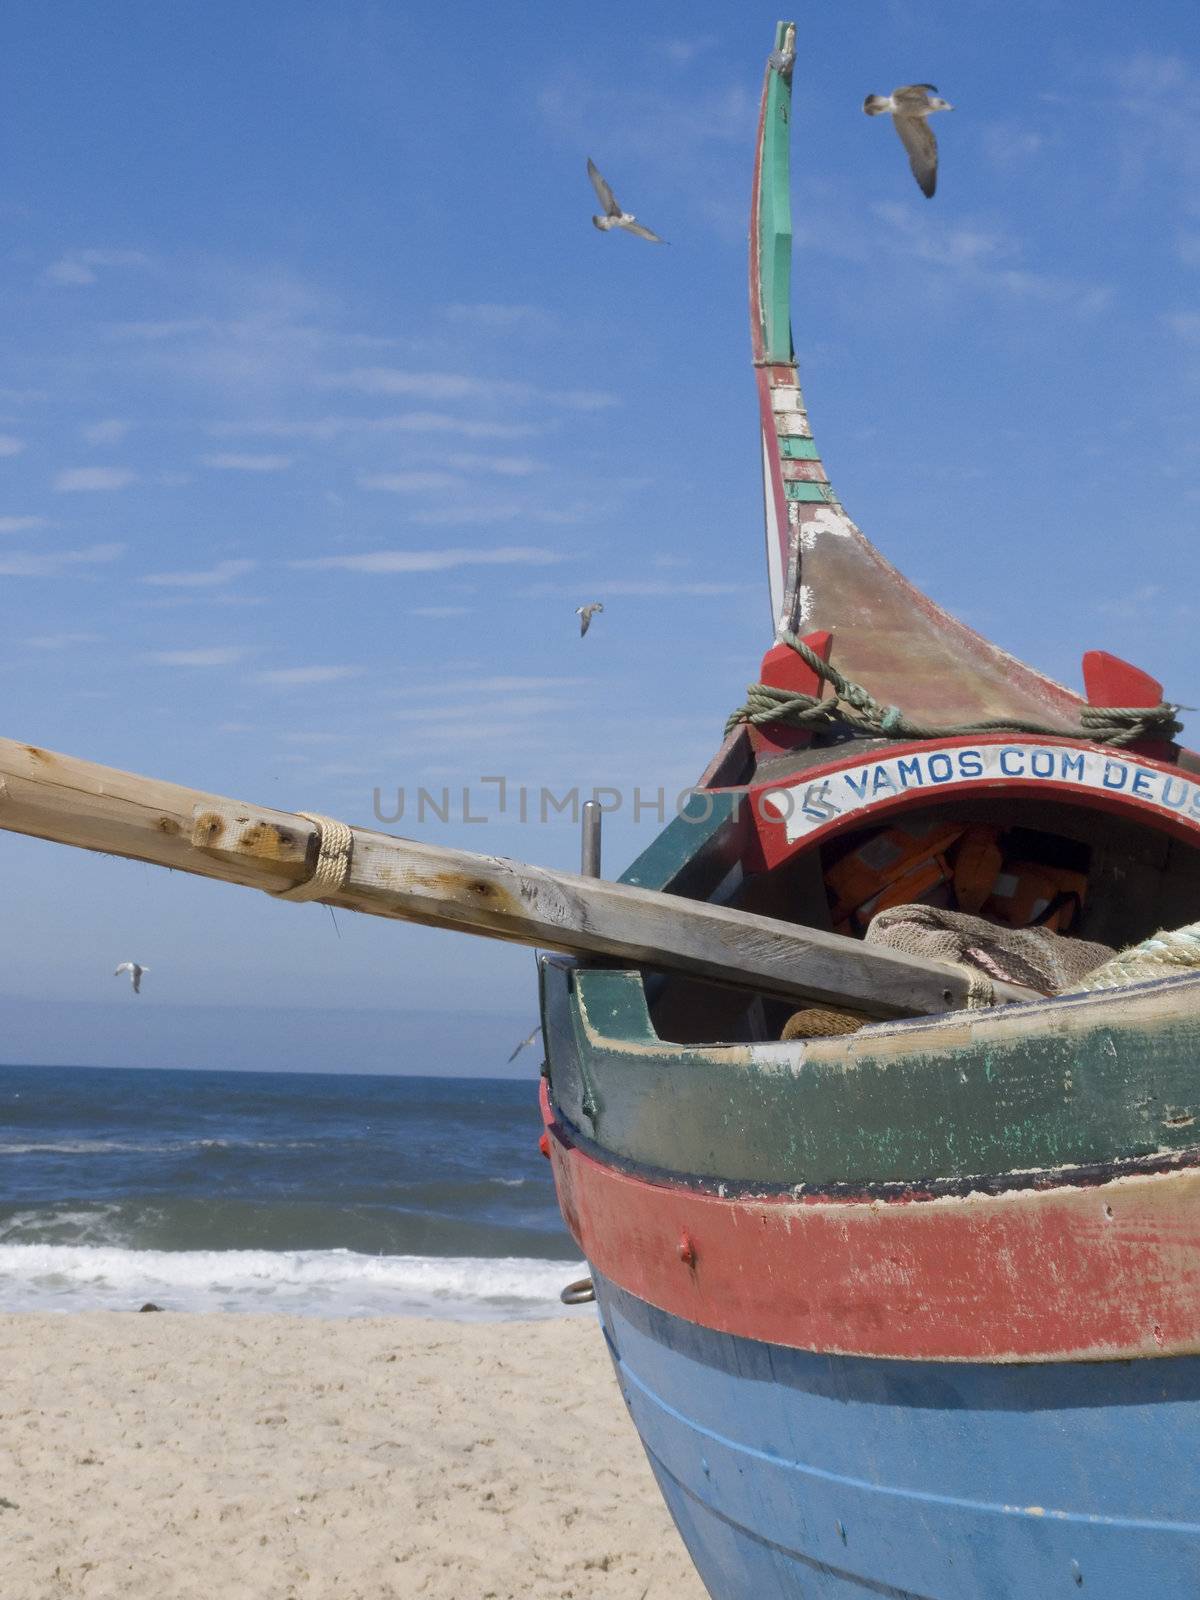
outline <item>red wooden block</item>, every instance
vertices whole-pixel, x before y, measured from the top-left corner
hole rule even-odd
[[[759,680],[764,684],[820,697],[823,682],[790,646],[780,642],[767,651],[762,662]],[[807,730],[769,723],[749,728],[751,742],[756,754],[761,757],[804,747],[811,737]],[[803,640],[822,660],[829,662],[833,643],[833,633],[822,631],[805,636]]]
[[[1163,701],[1163,685],[1145,672],[1106,651],[1088,651],[1083,655],[1082,666],[1086,697],[1089,705],[1095,707],[1121,706],[1125,707],[1156,706]],[[1151,738],[1137,741],[1129,748],[1157,760],[1170,761],[1176,760],[1176,747],[1168,740]]]

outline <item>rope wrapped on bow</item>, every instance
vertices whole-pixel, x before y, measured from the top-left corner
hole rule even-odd
[[[740,724],[779,723],[816,732],[847,724],[864,735],[910,741],[997,732],[1016,732],[1040,736],[1065,737],[1122,747],[1148,737],[1170,738],[1183,729],[1176,715],[1180,707],[1165,702],[1155,707],[1082,707],[1079,728],[1073,730],[1016,718],[995,718],[972,723],[934,727],[911,721],[897,705],[882,705],[863,687],[846,678],[796,635],[786,631],[780,637],[834,692],[828,699],[760,683],[748,685],[746,703],[727,718],[726,734]]]

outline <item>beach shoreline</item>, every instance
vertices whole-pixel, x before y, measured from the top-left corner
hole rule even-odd
[[[331,1319],[274,1315],[106,1312],[0,1314],[0,1353],[6,1378],[0,1396],[0,1586],[6,1600],[285,1600],[322,1597],[342,1600],[702,1600],[705,1592],[671,1523],[621,1399],[594,1311],[554,1321],[466,1323],[410,1318]]]

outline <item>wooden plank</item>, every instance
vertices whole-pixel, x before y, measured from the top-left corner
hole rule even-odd
[[[962,970],[867,946],[855,940],[673,896],[393,837],[373,830],[355,829],[348,875],[339,892],[321,898],[346,909],[651,968],[674,970],[789,999],[826,1001],[880,1016],[936,1013],[966,1005],[970,980]],[[311,877],[320,840],[316,825],[302,817],[124,773],[12,741],[0,740],[0,827],[278,893]],[[1029,991],[997,984],[997,998],[1028,999]]]

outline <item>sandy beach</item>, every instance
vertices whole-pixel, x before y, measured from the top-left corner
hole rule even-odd
[[[701,1600],[705,1593],[668,1518],[622,1401],[591,1311],[575,1319],[524,1323],[452,1323],[410,1319],[326,1320],[305,1317],[112,1313],[0,1316],[0,1591],[6,1600],[151,1600],[287,1600],[293,1597],[402,1600],[417,1596],[483,1600]]]

